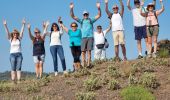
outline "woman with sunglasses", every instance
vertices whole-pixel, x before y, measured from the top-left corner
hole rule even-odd
[[[149,3],[147,6],[147,8],[148,12],[142,12],[142,10],[140,10],[141,15],[144,17],[146,17],[146,25],[147,29],[148,45],[148,50],[149,48],[148,53],[148,58],[154,57],[154,59],[157,55],[156,56],[157,50],[157,40],[159,32],[159,27],[158,16],[164,11],[164,7],[163,2],[164,1],[160,0],[161,8],[160,10],[156,10],[155,12],[154,8],[155,10],[155,5],[153,3]],[[154,43],[154,51],[152,54],[152,40]],[[141,6],[145,5],[144,4],[144,3],[143,1]]]
[[[62,46],[61,37],[63,34],[63,30],[60,23],[63,23],[60,21],[60,17],[58,21],[59,23],[59,25],[57,23],[53,23],[51,27],[51,32],[45,32],[46,34],[46,35],[50,36],[50,50],[53,60],[54,69],[55,75],[56,77],[58,74],[58,62],[57,55],[59,55],[59,59],[60,58],[63,70],[63,74],[65,74],[65,75],[69,73],[66,71],[66,64],[65,60],[64,51]],[[46,31],[49,25],[47,24],[45,28],[45,31]],[[60,25],[60,27],[58,26]]]
[[[120,13],[119,11],[119,7],[116,5],[115,5],[112,7],[113,11],[113,13],[111,13],[108,9],[108,0],[105,0],[105,6],[106,4],[105,9],[105,10],[108,16],[111,20],[112,24],[112,31],[115,49],[115,56],[116,54],[115,60],[119,60],[118,61],[120,60],[119,55],[119,45],[121,45],[122,51],[124,57],[123,60],[126,61],[127,59],[126,54],[125,39],[124,32],[123,19],[124,9],[124,5],[122,1],[123,0],[119,0],[121,7]]]
[[[29,36],[32,41],[33,45],[33,57],[35,65],[36,76],[38,80],[39,79],[42,78],[43,68],[43,66],[45,58],[45,49],[44,44],[45,38],[45,34],[41,35],[41,33],[39,29],[37,28],[36,27],[34,31],[35,35],[35,36],[32,35],[31,30],[31,26],[32,25],[28,24],[28,30]]]
[[[81,49],[81,35],[82,37],[81,30],[76,28],[78,27],[78,26],[76,22],[74,22],[70,24],[71,28],[70,30],[62,24],[63,29],[67,32],[65,33],[68,33],[70,41],[70,45],[71,51],[74,59],[73,68],[74,66],[74,71],[76,71],[80,68],[81,64],[80,63]]]
[[[7,26],[7,22],[5,19],[3,22],[5,29],[5,30],[7,34],[8,39],[11,45],[10,50],[10,55],[11,71],[11,78],[14,83],[16,83],[16,79],[19,83],[21,79],[21,70],[23,57],[21,51],[21,42],[23,35],[25,24],[25,22],[26,24],[25,19],[23,19],[22,24],[21,32],[20,32],[16,29],[14,29],[12,33],[10,33],[8,28]]]

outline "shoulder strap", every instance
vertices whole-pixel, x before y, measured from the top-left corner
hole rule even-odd
[[[93,24],[91,18],[88,18],[88,21],[89,19],[91,26],[92,24],[92,28],[93,28]],[[81,27],[82,27],[84,19],[82,19],[81,23]]]

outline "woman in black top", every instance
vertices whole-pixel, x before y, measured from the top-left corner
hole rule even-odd
[[[35,66],[37,80],[38,79],[42,77],[43,69],[43,65],[45,58],[45,50],[44,43],[45,37],[44,33],[42,36],[40,30],[37,28],[36,27],[34,31],[35,35],[34,37],[31,33],[31,26],[32,25],[28,24],[28,28],[30,39],[32,40],[33,44],[33,55]]]

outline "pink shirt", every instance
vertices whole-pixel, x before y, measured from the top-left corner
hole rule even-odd
[[[158,21],[156,15],[155,17],[155,12],[148,12],[148,14],[146,18],[146,24],[147,26],[151,26],[158,25]]]

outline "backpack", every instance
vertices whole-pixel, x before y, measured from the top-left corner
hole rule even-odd
[[[91,26],[92,24],[92,29],[93,27],[93,23],[91,19],[92,18],[88,18],[88,21],[89,19]],[[82,19],[81,24],[81,29],[83,25],[83,23],[85,19]]]

